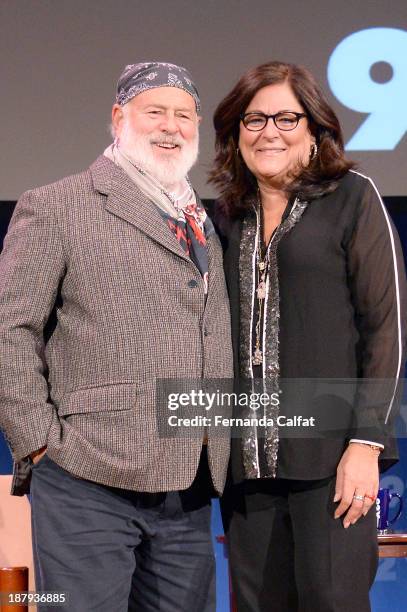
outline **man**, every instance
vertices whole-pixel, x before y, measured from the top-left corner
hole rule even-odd
[[[150,62],[127,66],[119,79],[111,120],[116,140],[87,171],[24,194],[17,204],[5,242],[0,267],[1,422],[15,460],[14,494],[24,494],[31,476],[33,539],[37,589],[67,594],[66,610],[195,612],[214,610],[214,562],[210,534],[210,497],[212,486],[219,494],[224,486],[229,450],[227,438],[207,439],[203,428],[194,436],[159,437],[157,420],[156,405],[156,383],[161,379],[227,378],[233,375],[229,312],[223,273],[221,245],[186,176],[198,153],[199,95],[190,75],[184,68],[166,63]]]

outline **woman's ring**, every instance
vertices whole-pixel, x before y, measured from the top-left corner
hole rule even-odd
[[[377,496],[371,495],[367,495],[366,493],[365,498],[366,498],[370,499],[373,503],[375,501],[376,497]]]
[[[365,497],[366,496],[360,495],[355,495],[357,494],[353,495],[353,499],[360,501],[364,501]]]

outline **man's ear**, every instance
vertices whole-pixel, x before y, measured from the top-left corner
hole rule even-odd
[[[121,126],[124,116],[123,110],[121,105],[117,104],[114,104],[112,108],[112,126],[113,126],[116,137],[120,135],[121,130]]]

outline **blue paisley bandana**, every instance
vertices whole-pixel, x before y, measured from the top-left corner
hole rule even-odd
[[[116,102],[121,106],[127,103],[134,97],[147,90],[160,87],[176,87],[185,91],[191,95],[195,101],[197,113],[201,108],[199,94],[190,74],[184,67],[178,66],[170,63],[156,62],[144,62],[126,66],[119,78],[117,86]]]

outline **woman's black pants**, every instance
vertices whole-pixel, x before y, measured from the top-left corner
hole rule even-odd
[[[333,501],[335,481],[333,477],[328,479],[312,481],[285,480],[281,479],[248,481],[241,484],[228,486],[221,502],[222,512],[227,539],[231,574],[238,612],[352,612],[370,612],[369,591],[377,571],[378,557],[376,520],[374,507],[346,530],[343,526],[342,520],[333,518],[336,505]]]

